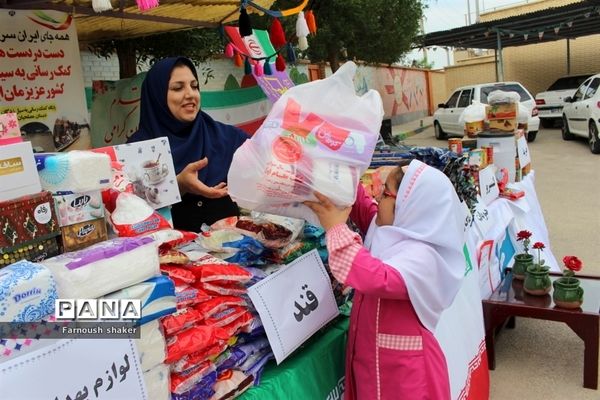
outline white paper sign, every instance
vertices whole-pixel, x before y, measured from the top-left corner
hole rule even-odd
[[[261,318],[270,344],[278,364],[282,361],[318,330],[338,315],[338,310],[328,274],[316,250],[305,254],[284,267],[248,289],[248,293]]]
[[[489,205],[493,201],[499,197],[499,192],[498,185],[495,176],[495,166],[491,165],[479,171],[479,181],[480,191],[481,197],[485,204],[485,205]]]
[[[473,214],[473,218],[477,227],[482,235],[485,237],[486,233],[492,228],[493,223],[489,211],[484,203],[480,197],[478,197],[476,206],[475,210]]]
[[[531,163],[531,158],[528,147],[527,142],[525,137],[520,137],[517,142],[517,149],[519,160],[520,167],[523,168],[529,164]]]
[[[69,399],[130,400],[150,400],[147,395],[136,347],[133,340],[125,339],[65,339],[48,346],[0,364],[0,384],[1,398],[5,400],[32,399],[65,400]]]

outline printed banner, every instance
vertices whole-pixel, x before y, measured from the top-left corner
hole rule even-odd
[[[316,332],[339,314],[329,277],[316,250],[312,250],[263,280],[248,289],[248,294],[261,318],[270,344],[278,364],[282,361]]]
[[[239,29],[234,26],[226,26],[225,31],[230,38],[234,46],[241,52],[255,58],[261,58],[270,57],[268,60],[272,74],[270,75],[264,74],[258,77],[253,71],[253,75],[259,85],[263,90],[269,100],[273,103],[284,93],[290,88],[294,86],[293,82],[289,77],[286,71],[277,71],[275,66],[276,52],[270,41],[268,32],[264,30],[253,30],[253,34],[242,38],[239,33]]]
[[[91,112],[91,143],[94,148],[116,145],[125,143],[130,136],[137,131],[139,122],[141,88],[146,72],[139,74],[132,78],[115,81],[93,81],[93,100]],[[270,110],[271,106],[266,96],[258,86],[248,88],[220,91],[201,91],[201,109],[217,121],[237,126],[250,134],[254,133],[262,123]]]
[[[21,130],[27,140],[31,141],[35,151],[58,151],[76,148],[89,148],[90,143],[84,87],[76,28],[72,15],[60,12],[36,10],[32,11],[18,11],[1,9],[0,14],[0,113],[12,112],[17,114]]]
[[[3,399],[38,399],[71,400],[91,398],[103,400],[149,400],[147,394],[136,347],[132,339],[107,340],[103,339],[63,339],[43,348],[15,358],[0,364],[0,385]]]

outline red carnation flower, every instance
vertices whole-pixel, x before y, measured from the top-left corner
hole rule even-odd
[[[542,250],[546,247],[545,246],[542,242],[535,242],[533,245],[534,250],[535,249]]]
[[[576,272],[580,271],[582,269],[583,265],[581,260],[580,260],[575,256],[566,256],[563,258],[563,262],[566,268],[571,271]]]
[[[519,241],[523,240],[528,239],[532,236],[532,232],[526,230],[522,230],[517,233],[517,240]]]

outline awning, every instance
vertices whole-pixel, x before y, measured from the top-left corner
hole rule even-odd
[[[159,6],[143,12],[138,9],[135,0],[112,0],[113,10],[97,13],[93,10],[91,0],[0,0],[0,8],[17,10],[24,9],[57,10],[72,13],[75,18],[79,41],[86,42],[112,38],[128,38],[144,36],[170,31],[204,27],[213,28],[225,23],[236,21],[239,16],[240,0],[160,0]],[[275,0],[252,0],[259,6],[269,9]],[[248,12],[258,12],[251,7],[247,7]]]
[[[600,33],[600,0],[586,0],[559,7],[554,7],[537,11],[449,30],[429,33],[418,37],[415,41],[415,48],[434,46],[468,48],[497,49],[499,36],[502,47],[520,46],[572,38]]]

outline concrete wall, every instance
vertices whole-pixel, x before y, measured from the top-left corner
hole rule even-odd
[[[443,103],[447,100],[449,95],[447,89],[446,79],[447,73],[439,71],[433,71],[429,73],[430,79],[430,94],[432,109],[434,112],[437,108],[437,104]]]

